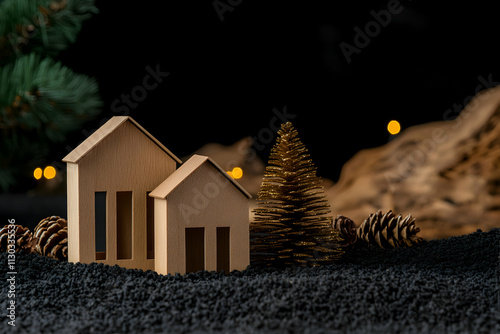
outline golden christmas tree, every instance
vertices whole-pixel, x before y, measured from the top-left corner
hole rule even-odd
[[[331,218],[326,216],[330,211],[323,188],[321,179],[316,176],[316,168],[313,163],[308,152],[291,123],[287,122],[281,126],[276,143],[271,152],[257,200],[258,208],[254,210],[256,219],[251,224],[251,262],[281,267],[294,265],[305,266],[317,266],[323,264],[328,264],[339,258],[343,252],[340,244],[342,240],[338,233],[331,226]]]

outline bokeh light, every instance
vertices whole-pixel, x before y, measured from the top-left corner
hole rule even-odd
[[[33,175],[36,180],[38,180],[42,178],[43,171],[42,170],[40,167],[37,167],[34,171]]]
[[[243,170],[239,167],[235,167],[231,170],[233,171],[227,171],[227,174],[233,178],[234,179],[240,179],[243,175]]]
[[[48,166],[44,169],[43,174],[46,179],[52,179],[56,176],[56,172],[55,168],[51,166]]]
[[[232,177],[235,179],[240,179],[243,175],[243,170],[239,167],[234,167],[232,171]]]
[[[395,120],[392,120],[388,123],[387,128],[388,132],[392,135],[394,135],[398,134],[401,130],[401,126],[399,122]]]

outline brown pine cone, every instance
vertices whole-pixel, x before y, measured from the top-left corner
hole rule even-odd
[[[363,240],[365,243],[383,248],[392,248],[413,246],[421,242],[423,239],[415,235],[421,230],[415,226],[415,218],[409,215],[403,219],[401,215],[395,217],[394,213],[391,210],[384,214],[379,210],[375,214],[371,214],[361,225],[357,230],[358,239]]]
[[[342,215],[338,215],[332,222],[332,228],[338,231],[343,240],[342,242],[342,246],[350,248],[356,243],[357,239],[356,226],[354,222],[349,218]]]
[[[34,234],[38,241],[35,250],[38,254],[53,258],[59,260],[67,260],[68,247],[67,230],[67,222],[65,219],[58,216],[52,216],[41,220],[34,230]]]
[[[14,225],[16,229],[15,234],[15,252],[20,253],[31,253],[34,248],[37,240],[33,238],[31,231],[27,228],[20,225]],[[9,243],[9,225],[5,225],[0,231],[0,252],[7,252]]]

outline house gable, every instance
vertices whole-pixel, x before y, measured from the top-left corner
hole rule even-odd
[[[114,116],[85,140],[61,161],[69,163],[76,163],[90,152],[105,138],[112,133],[119,127],[128,121],[136,127],[157,145],[162,150],[178,163],[182,163],[182,161],[177,157],[131,117],[125,116]]]
[[[245,196],[250,199],[251,195],[235,180],[230,176],[218,165],[210,158],[206,156],[194,155],[189,159],[170,176],[151,192],[150,196],[161,199],[164,199],[175,189],[204,163],[209,163],[227,180]]]

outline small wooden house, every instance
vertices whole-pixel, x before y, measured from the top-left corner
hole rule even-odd
[[[177,157],[130,117],[113,117],[62,160],[67,163],[68,211],[68,261],[88,263],[95,262],[135,269],[156,269],[161,273],[183,273],[202,269],[213,270],[244,269],[249,263],[249,246],[248,193],[222,170],[209,157],[194,156],[178,169],[181,160]],[[102,249],[98,249],[98,239],[103,241]]]
[[[155,198],[155,268],[157,272],[163,274],[175,272],[181,273],[199,271],[197,270],[222,271],[243,270],[249,265],[249,227],[248,200],[251,196],[234,180],[211,159],[205,156],[194,155],[153,191],[150,195]]]

